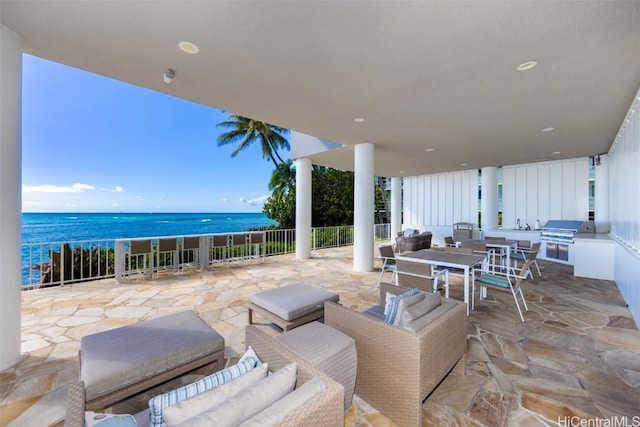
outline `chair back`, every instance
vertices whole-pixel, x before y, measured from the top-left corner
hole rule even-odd
[[[455,246],[455,242],[452,236],[448,236],[444,237],[445,246]]]
[[[396,262],[398,286],[410,289],[416,288],[421,291],[431,293],[433,290],[432,270],[431,265],[418,262],[399,260],[399,258]]]
[[[528,261],[533,262],[537,257],[538,252],[542,243],[538,242],[532,245],[530,250],[529,251],[525,253],[526,259]]]
[[[391,245],[385,245],[379,247],[380,254],[382,258],[386,258],[387,262],[388,263],[395,259],[395,254],[393,250],[393,246]]]
[[[464,240],[461,244],[462,249],[463,248],[470,248],[473,252],[474,253],[482,253],[486,254],[487,250],[486,245],[485,243],[469,242],[464,242]]]
[[[517,249],[527,249],[527,250],[531,248],[531,241],[529,240],[518,240],[517,243]]]

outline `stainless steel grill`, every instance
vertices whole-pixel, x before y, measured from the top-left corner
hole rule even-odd
[[[595,232],[595,227],[592,221],[555,220],[550,220],[544,226],[540,234],[540,240],[556,243],[573,244],[574,242],[574,235],[577,233],[591,233]]]
[[[544,255],[544,259],[565,263],[573,264],[573,249],[574,237],[576,233],[591,233],[595,232],[595,227],[592,221],[551,220],[550,220],[545,225],[540,233],[540,240],[545,243]]]

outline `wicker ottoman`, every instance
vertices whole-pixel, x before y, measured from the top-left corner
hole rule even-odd
[[[304,284],[295,284],[251,295],[248,307],[248,323],[253,324],[253,311],[259,313],[286,331],[324,317],[324,301],[339,302],[339,294]]]
[[[117,402],[183,374],[208,365],[212,372],[224,368],[224,338],[209,326],[194,311],[185,311],[130,325],[82,337],[80,353],[80,378],[84,383],[86,394],[86,410],[94,411],[106,408]]]
[[[274,339],[281,344],[307,361],[319,370],[344,386],[344,410],[347,411],[351,405],[355,385],[357,370],[357,357],[355,340],[343,333],[319,322],[312,322],[283,333]]]

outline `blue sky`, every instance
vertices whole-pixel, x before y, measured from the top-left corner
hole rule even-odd
[[[230,155],[236,146],[217,147],[217,136],[224,131],[215,125],[225,119],[228,113],[24,54],[23,72],[22,195],[22,212],[259,212],[269,192],[267,185],[274,166],[262,157],[258,145],[242,152],[234,159]],[[286,159],[289,153],[280,153]]]

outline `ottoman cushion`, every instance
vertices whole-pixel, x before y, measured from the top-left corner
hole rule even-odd
[[[319,322],[312,322],[278,335],[275,340],[310,363],[324,373],[344,386],[344,407],[345,411],[350,407],[354,391],[357,371],[357,356],[355,340],[343,333],[331,327]]]
[[[86,336],[81,339],[80,364],[80,375],[85,384],[86,399],[90,400],[124,388],[132,384],[218,351],[224,349],[224,338],[211,328],[194,311],[185,311],[134,324]]]
[[[325,301],[333,301],[337,302],[339,299],[339,294],[304,284],[295,284],[251,295],[250,301],[256,305],[268,311],[285,320],[290,321],[323,308]]]

